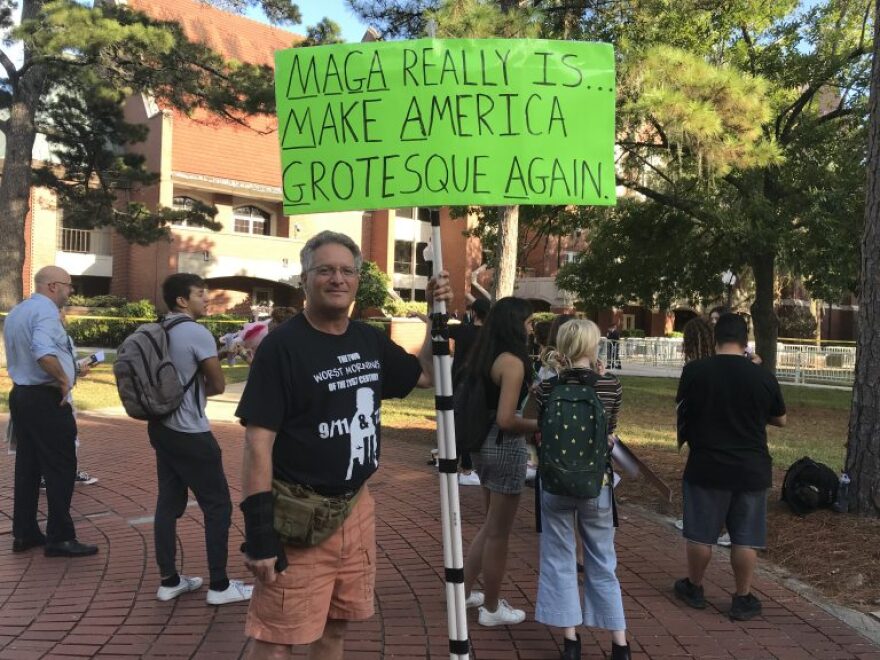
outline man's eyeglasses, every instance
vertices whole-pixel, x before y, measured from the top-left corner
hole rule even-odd
[[[71,282],[53,281],[55,282],[51,282],[47,283],[50,285],[55,284],[61,284],[68,287],[72,293],[75,289],[75,285]]]
[[[337,272],[346,279],[357,279],[359,276],[359,271],[352,267],[336,267],[328,265],[321,265],[308,269],[307,272],[311,272],[322,278],[330,278]]]

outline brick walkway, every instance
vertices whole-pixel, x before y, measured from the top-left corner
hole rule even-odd
[[[77,486],[72,509],[81,540],[100,544],[99,556],[79,560],[47,559],[38,551],[11,554],[12,456],[0,456],[0,659],[84,656],[240,657],[246,645],[242,633],[245,606],[206,607],[202,591],[165,604],[154,600],[158,577],[153,559],[151,518],[155,496],[154,460],[143,425],[124,419],[81,416],[82,465],[101,479],[95,486]],[[673,531],[623,507],[618,544],[627,616],[636,657],[755,658],[855,658],[880,660],[880,650],[851,629],[787,589],[763,578],[756,587],[765,604],[765,617],[746,624],[732,624],[722,612],[729,606],[730,571],[721,559],[713,563],[707,588],[710,607],[702,612],[682,608],[671,596],[671,583],[682,572],[680,542]],[[448,658],[436,475],[425,463],[430,444],[426,433],[387,431],[382,468],[370,484],[378,503],[379,566],[376,617],[352,628],[345,658]],[[558,645],[548,628],[531,620],[512,628],[480,629],[471,617],[475,659],[558,658]],[[503,595],[533,616],[537,576],[537,545],[533,527],[533,500],[529,489],[512,540],[509,567],[511,579]],[[207,575],[200,511],[192,506],[179,524],[181,569],[190,574]],[[214,427],[223,447],[233,500],[238,503],[242,431],[235,425],[219,424]],[[472,537],[480,520],[479,488],[461,489],[465,540]],[[231,577],[246,577],[235,550],[241,542],[241,517],[236,510],[230,542]],[[606,634],[585,637],[584,657],[602,657],[610,643]]]

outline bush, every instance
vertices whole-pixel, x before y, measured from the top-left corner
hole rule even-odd
[[[547,322],[553,323],[558,314],[551,312],[537,312],[532,315],[532,319],[534,323]]]
[[[362,264],[359,284],[355,302],[359,313],[369,308],[383,309],[390,299],[389,291],[390,279],[378,266],[375,262],[366,261]]]
[[[81,347],[85,346],[107,348],[115,348],[143,322],[139,321],[130,321],[123,318],[89,319],[82,319],[71,315],[68,319],[67,331],[76,345]]]
[[[404,301],[396,299],[392,299],[389,303],[384,306],[384,311],[394,317],[406,317],[413,313],[427,314],[427,302]]]
[[[366,320],[365,323],[370,326],[378,329],[387,335],[388,329],[390,324],[386,322],[375,320]]]
[[[206,327],[217,340],[224,335],[239,330],[244,324],[248,323],[252,319],[233,314],[214,314],[200,319],[199,322]]]
[[[683,332],[677,331],[671,331],[673,332],[669,332],[665,333],[665,337],[668,338],[683,338]]]
[[[69,304],[75,306],[79,306],[95,308],[119,308],[125,306],[129,301],[125,298],[120,296],[108,295],[102,295],[91,297],[87,297],[80,295],[72,295],[69,299]]]
[[[779,337],[785,338],[806,339],[815,339],[817,327],[817,320],[808,307],[792,305],[781,305],[776,309],[779,322]]]
[[[640,329],[632,329],[630,330],[622,330],[620,334],[622,338],[645,338],[645,331]]]

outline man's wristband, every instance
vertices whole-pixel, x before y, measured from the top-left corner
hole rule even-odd
[[[274,528],[274,501],[272,491],[252,494],[239,505],[243,514],[245,525],[245,542],[243,549],[251,559],[263,559],[277,557],[283,550],[277,533]]]

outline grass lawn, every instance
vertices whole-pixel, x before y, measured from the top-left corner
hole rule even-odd
[[[840,471],[845,457],[845,445],[851,396],[849,391],[811,388],[782,385],[783,393],[788,410],[788,426],[782,429],[770,427],[768,433],[770,449],[777,467],[785,468],[803,455],[808,455]],[[643,447],[666,450],[676,454],[674,399],[678,380],[662,378],[628,377],[622,376],[623,402],[618,433],[633,448]],[[383,406],[383,424],[396,427],[433,425],[434,403],[433,390],[416,390],[407,399],[387,401]]]
[[[93,368],[87,377],[78,380],[74,392],[74,404],[77,410],[94,410],[104,408],[121,406],[112,370],[112,360],[114,356],[108,355],[108,361]],[[238,364],[230,367],[224,362],[222,366],[227,384],[239,382],[246,380],[248,371],[248,365]],[[0,412],[8,412],[8,399],[12,384],[6,369],[0,369]]]

